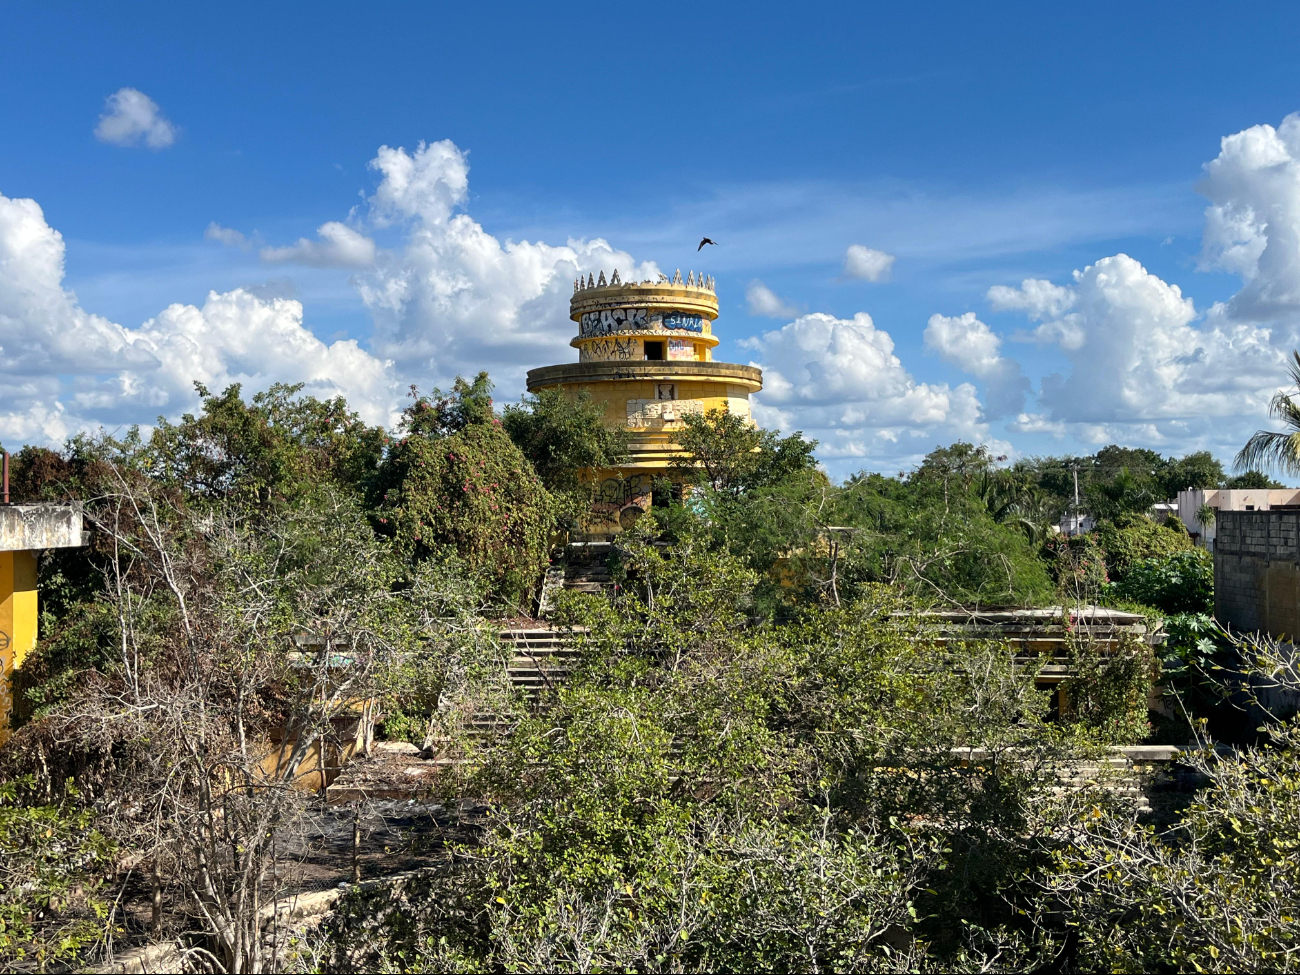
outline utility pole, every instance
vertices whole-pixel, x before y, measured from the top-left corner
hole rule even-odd
[[[1073,517],[1072,534],[1079,534],[1079,502],[1078,479],[1078,468],[1075,464],[1072,468],[1073,476],[1074,498],[1074,513]]]

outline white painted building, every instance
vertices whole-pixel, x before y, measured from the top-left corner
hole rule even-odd
[[[1190,533],[1197,537],[1202,546],[1212,551],[1216,524],[1212,521],[1203,526],[1197,519],[1197,514],[1204,505],[1216,510],[1235,511],[1245,511],[1279,509],[1300,509],[1300,490],[1288,488],[1284,489],[1190,489],[1179,492],[1177,500],[1177,515]]]
[[[1057,527],[1061,533],[1070,536],[1081,534],[1091,531],[1096,525],[1095,519],[1090,515],[1083,512],[1068,511],[1061,516]]]

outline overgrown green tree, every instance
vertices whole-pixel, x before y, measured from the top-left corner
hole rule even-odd
[[[545,567],[554,519],[553,500],[530,464],[492,411],[487,378],[483,373],[471,384],[459,380],[451,393],[416,398],[404,414],[403,435],[391,447],[377,476],[379,527],[408,559],[419,562],[453,550],[471,572],[489,580],[497,597],[524,608]]]
[[[502,425],[512,440],[528,459],[555,501],[554,510],[557,527],[563,530],[577,529],[592,503],[596,472],[618,468],[627,461],[629,437],[626,428],[607,424],[602,404],[594,401],[586,390],[571,398],[562,389],[550,388],[526,398],[522,404],[507,406],[501,416]]]
[[[1286,972],[1300,971],[1300,890],[1295,869],[1296,834],[1300,827],[1300,724],[1274,716],[1265,720],[1265,739],[1255,746],[1218,754],[1203,741],[1183,759],[1208,783],[1169,831],[1162,833],[1130,816],[1082,814],[1062,832],[1062,844],[1039,880],[1045,895],[1038,910],[1049,911],[1058,967],[1073,971]],[[1292,652],[1264,639],[1240,645],[1257,689],[1300,691]]]
[[[1154,607],[1169,615],[1184,613],[1210,614],[1214,610],[1214,569],[1212,556],[1203,549],[1185,548],[1161,558],[1147,558],[1130,565],[1122,580],[1112,587],[1115,595],[1120,598]]]
[[[868,585],[898,583],[916,598],[945,605],[1042,605],[1053,600],[1053,588],[1045,565],[1022,527],[1008,514],[1015,510],[1009,503],[1003,510],[1005,525],[995,519],[986,485],[995,472],[986,451],[965,443],[934,452],[907,481],[871,474],[854,475],[841,487],[812,471],[745,494],[744,504],[732,504],[726,494],[706,494],[703,509],[730,551],[743,556],[763,577],[756,596],[763,611],[788,614],[798,605],[852,602]]]
[[[1208,451],[1198,451],[1177,459],[1171,458],[1164,462],[1163,469],[1159,474],[1162,487],[1163,500],[1171,500],[1177,497],[1179,492],[1186,489],[1213,489],[1218,487],[1224,482],[1225,476],[1222,464]]]
[[[1165,558],[1175,553],[1193,549],[1194,543],[1180,521],[1170,524],[1158,524],[1142,516],[1128,516],[1113,522],[1102,523],[1093,533],[1105,555],[1111,581],[1121,580],[1131,567],[1144,560]]]
[[[177,424],[160,419],[140,459],[161,482],[174,485],[190,498],[217,501],[229,498],[267,503],[290,498],[325,480],[356,492],[365,492],[375,474],[388,437],[381,428],[367,426],[341,397],[326,401],[300,395],[304,385],[276,384],[245,402],[238,383],[215,395],[196,383],[203,410],[197,415],[185,414]]]
[[[748,419],[724,409],[713,409],[704,414],[684,414],[682,427],[675,435],[675,441],[684,455],[675,472],[688,481],[708,486],[714,491],[737,497],[756,489],[773,485],[797,474],[814,468],[816,441],[805,440],[800,431],[781,438],[778,432],[758,427]]]
[[[500,420],[511,438],[529,460],[547,488],[553,492],[569,492],[577,489],[583,473],[594,469],[615,467],[626,462],[628,439],[626,428],[607,425],[603,404],[592,400],[589,391],[583,390],[574,398],[557,388],[548,388],[526,398],[522,404],[506,406]]]
[[[1262,472],[1257,470],[1248,470],[1242,473],[1226,478],[1223,483],[1223,487],[1230,489],[1284,489],[1286,485]]]

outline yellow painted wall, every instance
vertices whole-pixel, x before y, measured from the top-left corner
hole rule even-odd
[[[680,334],[668,334],[661,338],[653,335],[640,337],[626,336],[621,339],[617,333],[607,336],[574,339],[570,344],[579,349],[579,361],[650,361],[645,359],[645,341],[657,341],[664,344],[667,352],[667,342],[671,339],[682,339]],[[653,361],[713,361],[712,346],[705,342],[693,341],[691,344],[693,352],[690,358],[682,359],[667,358]],[[607,351],[609,341],[617,340],[626,344],[626,349],[623,356],[612,356]]]
[[[635,399],[655,400],[658,384],[664,380],[614,380],[564,386],[569,395],[576,396],[580,390],[588,390],[594,402],[604,402],[606,421],[612,425],[625,425],[627,415],[627,401]],[[735,408],[736,400],[749,397],[744,388],[717,381],[673,380],[677,386],[677,400],[702,400],[706,411],[714,409]],[[672,363],[664,363],[669,368]]]
[[[584,479],[592,484],[594,494],[592,508],[584,524],[584,531],[594,536],[624,531],[651,504],[651,487],[655,478],[664,475],[673,464],[679,453],[674,442],[674,434],[683,425],[679,422],[671,422],[641,429],[631,428],[630,461],[620,470],[587,471]],[[656,400],[658,384],[670,381],[676,384],[676,400],[702,400],[704,410],[727,409],[748,416],[749,388],[735,382],[684,379],[610,380],[563,385],[567,395],[576,397],[585,389],[595,402],[604,402],[606,422],[612,426],[624,426],[627,420],[628,400]],[[663,362],[665,376],[672,376],[671,361]]]
[[[13,709],[13,673],[36,642],[38,615],[36,580],[36,553],[30,551],[0,552],[0,744],[8,737],[10,719]]]

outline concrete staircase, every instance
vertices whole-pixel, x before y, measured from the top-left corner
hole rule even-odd
[[[614,545],[607,541],[574,542],[567,545],[562,553],[554,557],[545,575],[538,603],[537,615],[541,619],[547,619],[553,611],[555,593],[566,590],[596,594],[612,592],[614,582],[609,564]]]
[[[1112,796],[1134,804],[1137,812],[1144,814],[1168,812],[1198,784],[1180,768],[1178,747],[1163,745],[1109,746],[1103,756],[1059,765],[1052,769],[1055,781],[1049,790],[1058,795],[1101,787]],[[955,748],[953,752],[954,759],[963,765],[980,763],[988,759],[988,753],[982,748]]]
[[[575,631],[558,629],[543,622],[553,609],[554,594],[562,590],[590,593],[611,593],[614,583],[608,562],[614,546],[608,541],[572,542],[547,570],[538,604],[539,623],[533,626],[513,626],[500,630],[497,637],[511,652],[507,672],[511,684],[528,709],[544,708],[573,670],[580,653],[575,644]],[[413,757],[402,743],[391,743],[380,757],[353,761],[327,790],[332,802],[352,801],[363,796],[386,799],[427,790],[435,769],[462,762],[450,738],[434,747],[444,749],[433,757]],[[472,738],[481,740],[509,732],[516,720],[511,714],[486,711],[472,715],[464,725]]]
[[[422,755],[417,746],[402,742],[378,742],[373,757],[352,759],[327,790],[327,802],[337,803],[368,799],[414,799],[429,791],[440,769],[459,764],[464,761],[451,738],[436,744],[434,756]],[[530,709],[543,707],[572,671],[581,652],[575,647],[574,632],[545,626],[508,628],[498,632],[498,639],[513,652],[506,671],[512,685]],[[486,711],[474,714],[464,726],[471,738],[480,741],[509,731],[516,721],[512,715]]]
[[[564,557],[564,569],[563,588],[574,591],[592,593],[603,593],[612,590],[614,583],[609,563],[614,546],[609,542],[585,542],[567,545]]]
[[[502,630],[499,636],[503,643],[513,648],[512,660],[507,669],[512,684],[531,705],[538,705],[564,681],[571,672],[581,652],[574,646],[573,632],[546,627]]]

